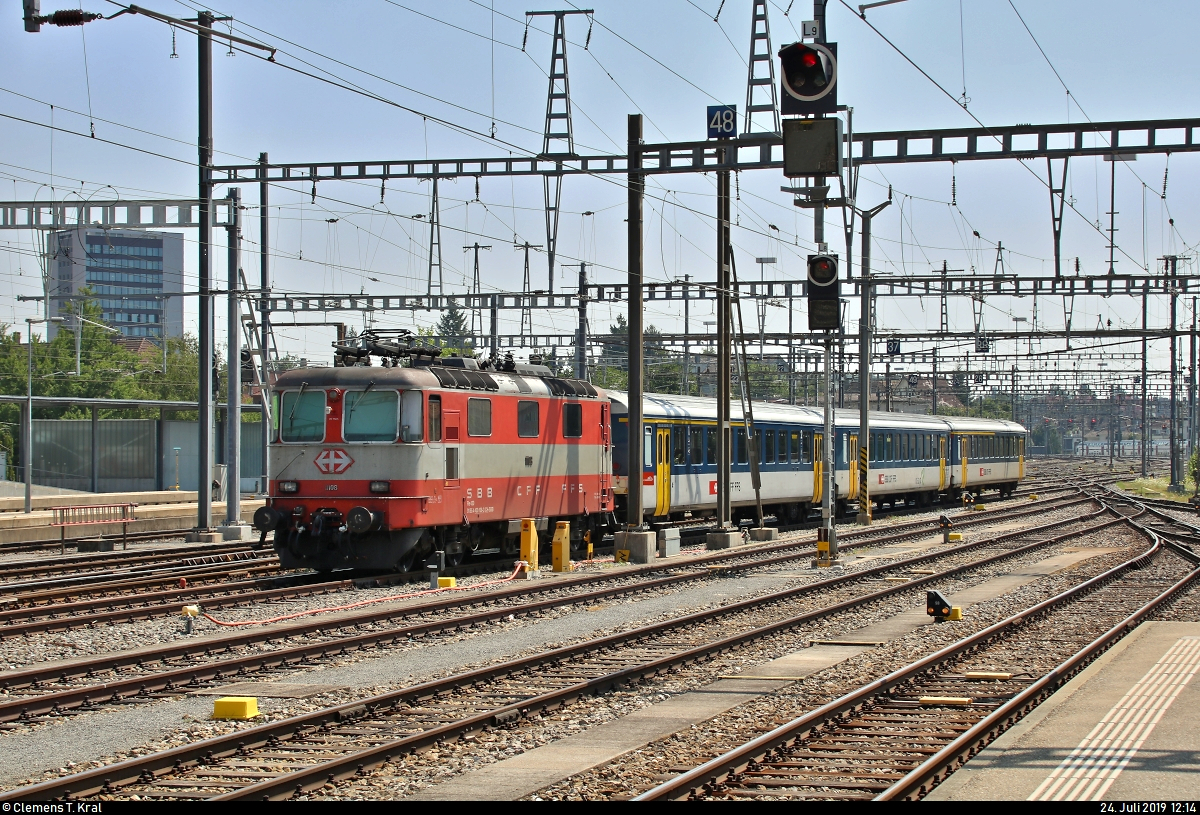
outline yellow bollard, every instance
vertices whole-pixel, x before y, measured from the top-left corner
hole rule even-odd
[[[557,573],[574,571],[570,558],[570,522],[557,522],[552,542],[552,571]]]
[[[539,572],[539,541],[534,519],[525,518],[521,522],[521,560],[526,563],[528,572]]]

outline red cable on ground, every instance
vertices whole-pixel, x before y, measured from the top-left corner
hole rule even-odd
[[[350,610],[374,604],[399,600],[436,593],[471,590],[493,585],[502,584],[514,580],[524,567],[524,562],[518,562],[513,572],[509,577],[470,585],[430,589],[357,602],[352,604],[310,610],[263,620],[232,622],[219,620],[207,613],[202,612],[201,616],[219,626],[226,627],[237,627],[269,624],[321,613]]]

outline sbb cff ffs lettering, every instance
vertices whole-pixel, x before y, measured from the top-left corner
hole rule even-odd
[[[840,327],[840,285],[838,275],[838,263],[836,258],[828,255],[811,255],[808,259],[808,318],[810,330],[834,330]]]

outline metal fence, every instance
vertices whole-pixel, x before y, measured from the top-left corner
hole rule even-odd
[[[196,490],[198,474],[198,422],[145,419],[74,420],[35,420],[33,424],[33,461],[32,482],[39,485],[91,492],[129,492],[169,489]],[[262,453],[259,423],[245,423],[241,437],[241,492],[261,491]],[[218,423],[214,429],[218,465],[225,462],[223,425]]]

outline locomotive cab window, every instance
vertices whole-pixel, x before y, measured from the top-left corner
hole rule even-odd
[[[294,392],[283,392],[282,400],[281,440],[285,442],[318,442],[323,440],[325,435],[325,415],[326,399],[324,391],[317,389],[310,390],[302,389]]]
[[[399,419],[400,429],[400,439],[404,442],[420,442],[423,437],[423,400],[421,391],[404,391],[401,397],[401,411]]]
[[[583,434],[582,404],[578,403],[563,403],[563,434],[564,438],[581,438]]]
[[[522,400],[517,403],[518,437],[533,438],[539,436],[539,402]]]
[[[396,439],[397,427],[398,392],[391,391],[363,390],[365,391],[350,391],[345,394],[343,428],[343,436],[346,442],[392,442]]]

